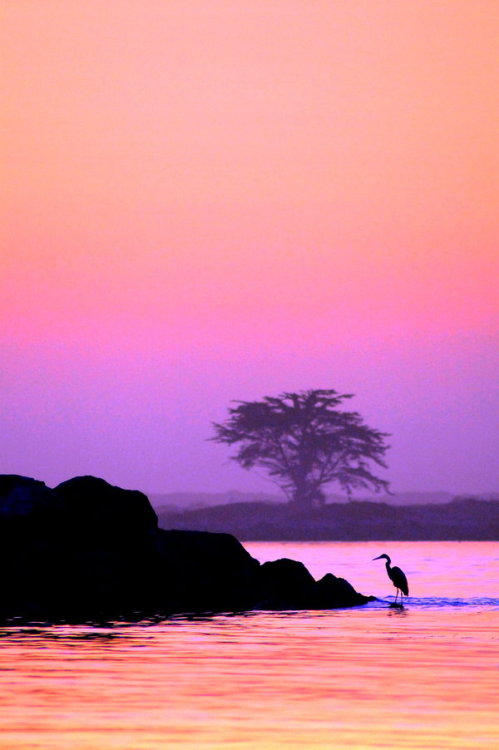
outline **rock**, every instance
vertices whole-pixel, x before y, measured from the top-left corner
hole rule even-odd
[[[22,609],[38,596],[37,587],[45,572],[47,554],[51,546],[52,521],[57,515],[54,493],[41,481],[18,475],[0,475],[0,563],[2,574],[0,593],[0,610],[10,609]]]
[[[147,497],[143,493],[114,486],[102,479],[89,476],[83,476],[71,479],[58,485],[53,491],[60,505],[61,536],[59,550],[65,561],[64,571],[58,575],[58,592],[68,592],[72,608],[79,608],[115,611],[130,609],[147,609],[153,603],[156,587],[155,581],[157,517]]]
[[[350,607],[361,605],[374,600],[374,597],[366,597],[358,593],[350,583],[343,578],[339,578],[328,572],[325,576],[315,583],[313,598],[314,604],[314,608],[324,609]]]
[[[132,618],[177,613],[239,611],[257,608],[276,609],[308,609],[353,606],[369,600],[356,593],[348,582],[329,574],[316,583],[302,562],[282,559],[260,565],[232,534],[158,529],[156,515],[144,493],[115,487],[96,477],[77,477],[50,489],[43,482],[15,475],[0,476],[0,562],[3,573],[0,602],[0,619],[20,615],[30,620],[84,620],[121,617]]]
[[[177,611],[192,611],[196,610],[223,611],[249,609],[254,603],[256,575],[260,565],[233,536],[228,534],[181,530],[158,530],[157,542],[162,600],[167,601]]]
[[[265,563],[261,566],[260,575],[260,593],[261,599],[257,607],[263,609],[274,609],[278,610],[289,609],[306,609],[311,607],[315,581],[303,563],[285,558]]]
[[[18,475],[0,475],[0,519],[3,523],[19,520],[25,522],[36,517],[38,521],[43,515],[51,510],[54,502],[53,492],[41,481]]]
[[[106,611],[113,612],[131,608],[145,608],[150,602],[155,588],[151,571],[156,561],[155,534],[157,530],[157,517],[146,496],[139,492],[124,490],[92,477],[79,477],[64,483],[53,490],[33,479],[14,476],[0,476],[0,561],[4,572],[0,608],[5,612],[27,612],[51,619],[62,617],[83,617]]]
[[[366,597],[358,593],[349,582],[342,578],[338,578],[332,574],[326,574],[323,578],[316,582],[303,564],[293,560],[282,559],[272,562],[268,562],[261,566],[260,575],[260,587],[261,599],[257,608],[278,610],[289,609],[320,609],[343,608],[361,605],[373,600],[373,597]]]
[[[59,484],[53,492],[60,501],[64,522],[87,534],[113,534],[137,536],[139,534],[156,530],[158,523],[157,516],[146,495],[139,491],[127,490],[111,485],[102,479],[91,476],[80,476]]]

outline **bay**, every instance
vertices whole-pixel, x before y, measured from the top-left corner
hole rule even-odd
[[[4,750],[107,750],[148,750],[171,747],[209,749],[336,748],[494,748],[499,746],[498,706],[499,626],[499,545],[487,542],[294,543],[249,542],[244,545],[259,561],[288,557],[302,561],[317,579],[328,572],[347,578],[361,593],[376,595],[380,599],[365,607],[333,611],[263,612],[174,618],[164,621],[94,625],[45,625],[3,627],[0,632],[0,747]],[[405,569],[411,592],[403,611],[390,608],[394,592],[382,560],[371,560],[382,552],[391,555],[392,563]]]

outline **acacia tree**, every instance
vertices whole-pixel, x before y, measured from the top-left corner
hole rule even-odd
[[[237,452],[230,458],[245,468],[262,467],[297,507],[308,508],[325,502],[323,487],[336,481],[349,496],[353,489],[364,488],[388,491],[388,482],[374,475],[369,468],[372,463],[387,468],[383,458],[388,447],[385,442],[386,434],[367,426],[357,412],[341,411],[337,408],[346,400],[352,398],[352,394],[340,394],[333,390],[303,390],[295,393],[285,392],[276,397],[266,397],[259,401],[236,401],[237,406],[229,408],[229,417],[224,423],[214,423],[215,436],[210,439],[216,442],[237,446]]]

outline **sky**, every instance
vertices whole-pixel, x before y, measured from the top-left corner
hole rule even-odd
[[[2,168],[0,286],[0,472],[38,477],[51,486],[74,475],[93,474],[118,485],[154,492],[276,491],[263,474],[244,471],[228,459],[228,447],[210,443],[211,422],[224,420],[231,402],[310,388],[331,388],[356,395],[347,407],[357,409],[369,425],[390,434],[386,473],[394,491],[427,490],[485,493],[499,490],[497,451],[497,273],[499,169],[499,6],[495,0],[337,0],[15,0],[2,0]]]

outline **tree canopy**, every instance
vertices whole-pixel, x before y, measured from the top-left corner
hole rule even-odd
[[[354,489],[388,490],[389,483],[372,473],[371,464],[385,468],[384,455],[389,446],[385,442],[386,434],[366,425],[359,413],[338,409],[353,394],[341,394],[330,388],[294,392],[285,392],[276,397],[265,397],[260,401],[235,401],[236,406],[229,408],[229,417],[224,423],[214,423],[215,434],[211,440],[237,447],[237,452],[230,458],[246,469],[262,467],[293,502],[302,507],[310,507],[325,502],[324,487],[336,481],[349,496]]]

